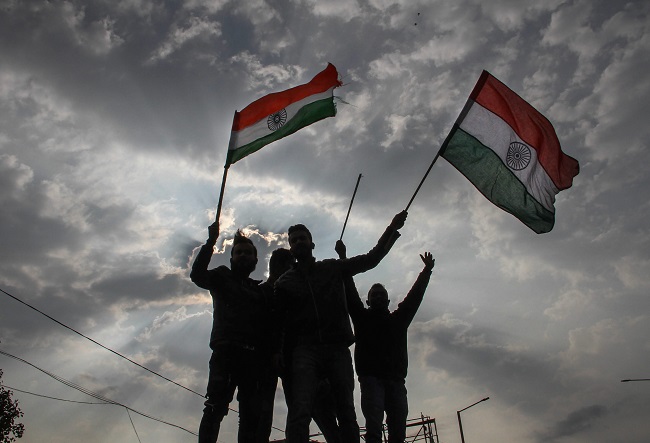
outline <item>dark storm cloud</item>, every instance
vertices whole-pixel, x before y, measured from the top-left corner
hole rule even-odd
[[[553,424],[548,431],[538,436],[537,441],[542,442],[554,441],[565,437],[570,437],[581,433],[597,424],[603,420],[606,420],[609,412],[606,406],[600,405],[591,405],[574,411],[568,414],[565,419]]]
[[[98,280],[90,286],[90,291],[111,302],[127,302],[135,304],[150,301],[167,299],[178,295],[182,293],[180,289],[185,285],[186,280],[176,275],[165,275],[161,277],[154,273],[134,274],[130,275],[121,273],[118,275],[112,275],[105,279]]]
[[[427,323],[413,325],[412,341],[427,350],[423,357],[429,367],[447,372],[453,378],[479,380],[482,388],[507,398],[514,403],[520,403],[522,399],[521,393],[525,391],[529,394],[536,391],[539,396],[563,389],[560,385],[552,381],[557,370],[557,364],[541,357],[532,351],[507,343],[515,337],[509,337],[505,334],[486,329],[470,327],[467,323],[455,321],[448,317],[435,319]],[[529,396],[524,408],[539,411],[544,403],[543,398],[534,396]],[[429,342],[433,347],[426,346]]]

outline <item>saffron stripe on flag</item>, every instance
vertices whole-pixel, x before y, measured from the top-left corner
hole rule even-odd
[[[578,174],[578,162],[561,151],[561,147],[553,126],[547,118],[517,94],[500,81],[484,70],[469,98],[493,112],[506,122],[528,146],[535,148],[539,161],[559,190],[567,189],[571,186],[573,177]]]
[[[253,102],[237,113],[237,117],[233,123],[232,131],[238,131],[259,121],[285,108],[292,103],[303,99],[311,95],[321,93],[335,87],[341,86],[342,83],[338,80],[338,73],[335,66],[328,62],[327,67],[319,73],[308,83],[294,87],[284,91],[269,94]]]

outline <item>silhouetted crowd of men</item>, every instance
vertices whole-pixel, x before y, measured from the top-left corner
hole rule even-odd
[[[213,324],[210,339],[211,354],[205,406],[199,429],[199,443],[216,443],[223,420],[236,393],[239,406],[239,443],[267,443],[271,434],[276,388],[280,377],[287,405],[286,441],[290,443],[308,443],[310,422],[314,420],[328,443],[360,443],[360,431],[354,406],[355,366],[361,390],[361,406],[365,421],[367,443],[382,442],[382,426],[385,415],[389,443],[404,443],[408,406],[405,382],[408,364],[407,330],[423,299],[435,262],[430,252],[420,256],[424,266],[416,281],[404,299],[393,312],[389,311],[388,293],[382,284],[374,284],[369,290],[365,309],[352,276],[375,268],[387,254],[399,236],[407,216],[404,211],[395,215],[375,246],[367,253],[347,258],[345,245],[339,240],[334,247],[340,258],[317,261],[313,256],[314,244],[309,229],[300,223],[288,229],[289,250],[281,248],[273,251],[269,263],[269,279],[264,283],[249,278],[258,263],[257,251],[252,241],[238,231],[233,240],[229,266],[207,269],[219,234],[218,221],[208,227],[208,240],[201,248],[193,264],[190,276],[195,285],[210,291],[213,301]],[[354,365],[349,348],[355,342]]]

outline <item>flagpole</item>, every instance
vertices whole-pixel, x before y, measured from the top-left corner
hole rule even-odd
[[[444,148],[440,147],[442,148],[438,151],[429,167],[410,200],[407,205],[404,211],[408,211],[409,208],[415,197],[419,191],[422,185],[427,177],[433,166],[441,154]],[[446,143],[443,143],[443,147],[446,146]]]
[[[229,139],[228,147],[221,186],[215,221],[217,223],[219,222],[225,188],[226,181],[229,167],[232,163],[230,155],[231,144],[233,143],[233,132],[231,131],[230,141]],[[239,120],[239,112],[235,110],[233,118],[233,129]]]
[[[219,222],[220,216],[223,200],[224,193],[228,170],[229,170],[229,165],[225,165],[227,166],[224,166],[224,170],[221,187],[219,199],[217,209],[215,220],[215,222]]]
[[[360,173],[357,180],[353,194],[348,210],[341,234],[339,241],[340,240],[341,240],[346,227],[347,222],[349,217],[352,205],[359,185],[362,174]]]

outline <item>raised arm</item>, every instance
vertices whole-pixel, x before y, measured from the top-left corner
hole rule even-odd
[[[190,279],[198,286],[204,289],[211,289],[211,275],[207,268],[213,254],[213,249],[219,235],[219,226],[218,221],[216,221],[208,227],[208,238],[205,243],[201,248],[194,261],[190,275]]]
[[[394,216],[390,224],[383,233],[378,242],[368,253],[349,258],[341,261],[342,268],[351,275],[355,275],[359,273],[364,272],[377,266],[388,253],[397,239],[401,234],[397,231],[403,227],[408,214],[405,210]]]
[[[430,279],[435,262],[430,252],[425,252],[424,255],[419,255],[423,262],[424,266],[418,277],[405,298],[398,306],[394,314],[400,317],[408,324],[412,321],[422,301]]]
[[[348,273],[344,271],[343,274],[343,281],[345,289],[346,299],[349,313],[354,322],[360,312],[361,312],[365,309],[362,301],[358,293],[353,277]],[[346,247],[342,240],[338,240],[335,245],[335,249],[340,259],[346,259]]]

